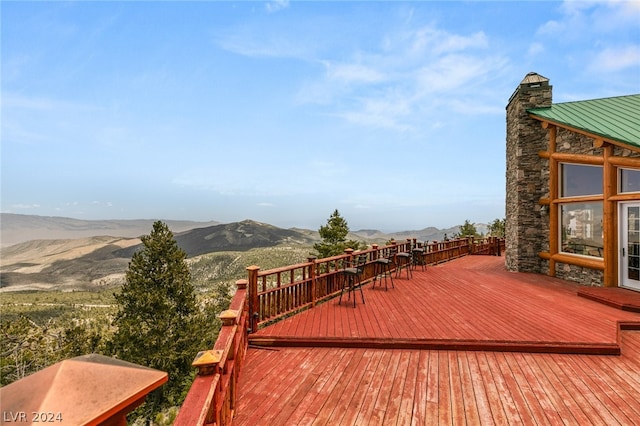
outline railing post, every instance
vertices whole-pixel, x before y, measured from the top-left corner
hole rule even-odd
[[[307,262],[312,262],[312,265],[309,266],[309,276],[311,283],[311,299],[312,307],[315,307],[317,295],[316,294],[316,284],[317,277],[316,270],[316,266],[317,256],[311,256],[307,258]]]
[[[375,243],[371,246],[373,251],[371,255],[371,261],[375,261],[379,258],[379,254],[378,249],[379,248],[378,244],[375,244]]]
[[[248,272],[248,284],[249,306],[249,332],[253,333],[257,332],[258,324],[258,320],[260,315],[258,301],[258,272],[260,269],[257,265],[253,265],[246,268]]]

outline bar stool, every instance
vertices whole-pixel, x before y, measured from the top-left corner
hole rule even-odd
[[[373,284],[372,288],[375,288],[376,282],[379,275],[382,275],[385,283],[385,290],[388,290],[387,279],[389,278],[391,282],[393,288],[395,288],[393,281],[393,275],[391,272],[391,265],[395,266],[395,260],[396,249],[387,249],[387,256],[380,257],[374,261],[374,273]]]
[[[407,252],[401,252],[396,254],[396,258],[399,259],[396,270],[396,277],[400,276],[403,268],[407,270],[407,279],[412,279],[412,274],[411,267],[413,263],[413,256],[412,249],[410,246]]]
[[[356,256],[355,261],[351,261],[345,260],[342,273],[344,278],[338,304],[341,304],[342,295],[345,290],[345,287],[348,287],[348,298],[351,299],[351,293],[355,291],[356,287],[359,288],[363,305],[365,302],[362,287],[361,276],[364,270],[367,259],[367,254],[361,254]],[[356,297],[354,293],[353,298],[353,306],[356,307]]]
[[[422,247],[415,246],[412,250],[413,258],[413,264],[414,268],[420,265],[425,272],[426,264],[426,256],[428,248],[428,243],[426,240],[422,245]]]

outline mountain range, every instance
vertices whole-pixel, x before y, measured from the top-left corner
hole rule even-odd
[[[104,220],[96,221],[67,218],[2,213],[0,217],[0,235],[2,243],[0,250],[0,291],[20,290],[77,289],[91,289],[120,282],[133,253],[140,247],[140,236],[150,233],[154,220]],[[174,221],[164,221],[174,233],[177,243],[187,254],[189,259],[210,253],[230,251],[245,251],[262,247],[287,246],[310,247],[321,238],[317,231],[293,228],[285,229],[250,220],[223,224],[215,221],[206,222]],[[431,227],[420,230],[386,233],[375,230],[362,230],[351,232],[347,239],[383,244],[392,238],[402,241],[407,238],[415,238],[419,241],[442,240],[445,234],[451,236],[458,231],[458,227],[441,229]],[[486,232],[486,225],[476,225],[479,232]]]

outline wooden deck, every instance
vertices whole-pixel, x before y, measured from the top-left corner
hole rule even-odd
[[[395,279],[395,289],[364,286],[365,304],[353,305],[334,299],[250,335],[250,346],[240,378],[234,425],[361,424],[603,424],[637,425],[640,418],[640,331],[620,331],[620,327],[634,329],[640,322],[640,315],[577,296],[577,285],[540,275],[505,272],[502,258],[486,256],[467,256],[451,262],[415,271],[412,279]]]

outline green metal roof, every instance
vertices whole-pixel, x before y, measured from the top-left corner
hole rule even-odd
[[[624,96],[554,104],[550,107],[528,109],[527,112],[538,118],[584,131],[590,134],[600,136],[607,140],[624,144],[636,148],[640,148],[640,94]]]

